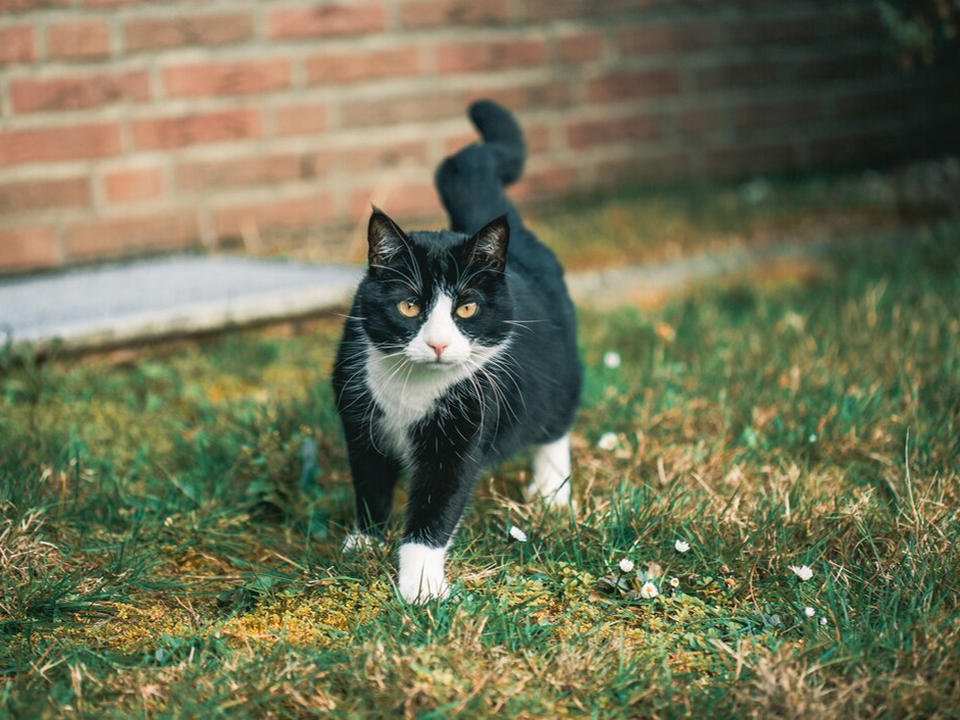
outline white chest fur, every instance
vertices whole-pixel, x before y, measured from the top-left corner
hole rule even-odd
[[[382,440],[384,446],[381,450],[390,452],[406,460],[408,456],[410,429],[432,412],[437,402],[451,387],[469,376],[471,370],[462,366],[443,368],[422,367],[402,357],[388,357],[379,350],[371,349],[367,359],[367,386],[381,414],[378,442]]]
[[[467,379],[506,347],[507,343],[492,347],[473,347],[468,362],[452,364],[448,367],[433,367],[412,361],[403,355],[391,357],[371,346],[366,361],[366,385],[381,413],[376,441],[380,450],[393,454],[409,464],[410,430],[436,408],[437,402],[455,385]]]

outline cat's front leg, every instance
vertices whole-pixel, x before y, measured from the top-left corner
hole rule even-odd
[[[408,504],[406,530],[399,551],[399,588],[401,595],[407,602],[420,603],[446,598],[449,592],[445,571],[446,553],[473,490],[474,483],[479,474],[479,465],[471,460],[465,448],[443,447],[443,442],[426,458],[421,457],[411,470],[411,486]]]

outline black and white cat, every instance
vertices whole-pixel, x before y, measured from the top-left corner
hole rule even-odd
[[[525,493],[554,505],[568,505],[571,496],[569,432],[580,397],[582,373],[576,346],[575,314],[557,258],[525,226],[503,190],[522,173],[526,151],[521,130],[510,112],[488,100],[471,105],[469,115],[483,139],[442,162],[435,182],[450,218],[451,231],[405,233],[384,213],[375,208],[369,223],[369,270],[360,285],[341,340],[332,383],[346,436],[355,492],[357,529],[343,544],[348,551],[381,539],[389,519],[396,482],[402,468],[410,485],[405,530],[399,552],[399,590],[405,601],[419,602],[446,597],[445,555],[480,473],[530,444],[535,448],[533,479]]]

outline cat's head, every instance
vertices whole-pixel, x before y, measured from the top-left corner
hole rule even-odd
[[[437,370],[469,366],[479,362],[509,338],[512,319],[512,306],[504,273],[509,239],[509,228],[506,218],[495,219],[472,236],[448,231],[404,233],[384,212],[375,209],[368,225],[369,270],[358,291],[361,324],[370,343],[382,353]]]

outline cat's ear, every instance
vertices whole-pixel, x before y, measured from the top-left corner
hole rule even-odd
[[[503,271],[506,265],[510,231],[507,216],[502,216],[489,223],[481,229],[468,241],[464,251],[466,259],[486,266],[490,269],[497,271]]]
[[[395,256],[409,248],[407,239],[403,232],[390,217],[374,205],[368,226],[368,260],[371,271],[375,273],[384,266],[388,265]]]

